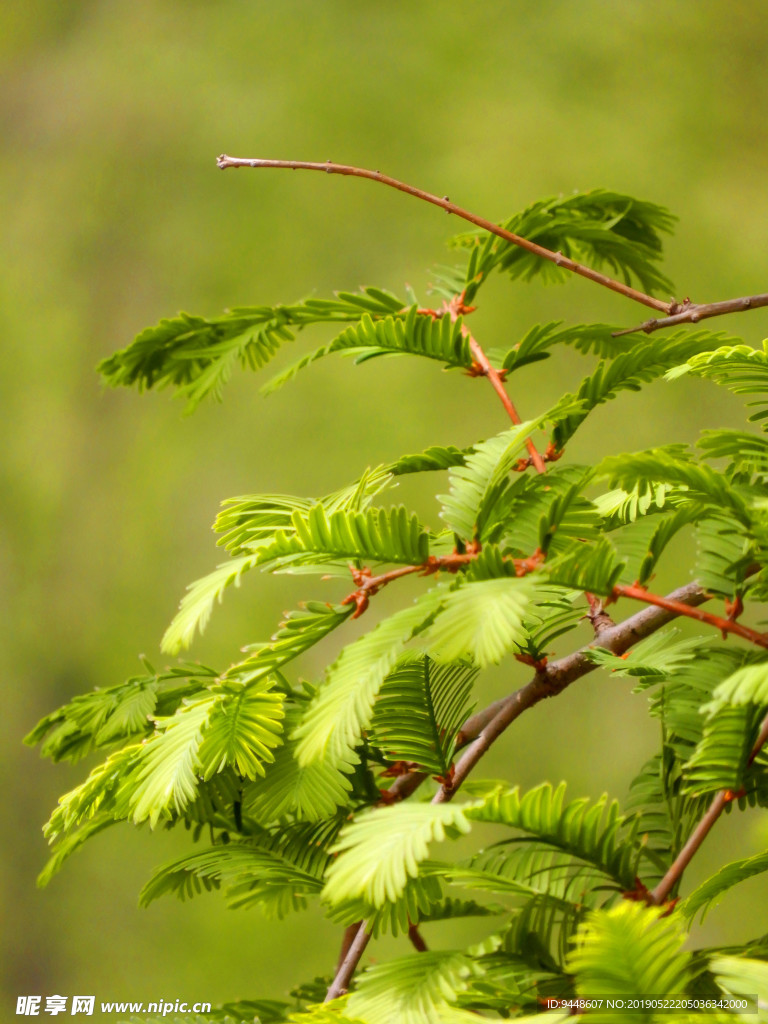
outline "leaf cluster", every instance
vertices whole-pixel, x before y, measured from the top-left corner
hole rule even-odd
[[[193,851],[157,870],[142,892],[141,902],[220,889],[229,905],[281,917],[316,903],[337,923],[401,935],[472,917],[489,921],[483,941],[394,957],[361,970],[348,996],[323,1006],[324,979],[298,986],[291,1002],[263,1000],[228,1005],[205,1019],[316,1022],[462,1022],[533,1015],[544,997],[763,992],[768,945],[760,940],[734,950],[682,950],[689,928],[734,886],[768,870],[764,853],[722,865],[692,892],[680,876],[672,889],[679,906],[655,907],[651,889],[664,878],[715,794],[727,792],[728,812],[768,804],[768,758],[758,747],[768,709],[768,657],[764,646],[719,639],[712,614],[695,636],[668,629],[618,647],[587,636],[582,621],[629,584],[645,585],[692,540],[694,577],[727,617],[747,607],[753,622],[768,594],[768,440],[748,428],[707,430],[693,447],[673,442],[638,453],[607,451],[596,465],[572,462],[567,449],[594,408],[660,380],[673,400],[678,377],[703,377],[738,394],[756,395],[754,421],[766,419],[767,352],[704,329],[615,336],[611,325],[547,323],[533,325],[513,347],[484,349],[502,377],[573,347],[593,365],[555,404],[466,447],[442,443],[363,471],[331,494],[315,497],[251,493],[226,499],[214,525],[227,560],[189,588],[163,639],[163,651],[175,657],[205,628],[217,604],[253,570],[305,576],[310,599],[282,619],[272,637],[252,639],[226,671],[183,662],[75,697],[45,717],[26,739],[55,761],[93,758],[86,779],[61,798],[45,829],[53,850],[39,880],[44,885],[81,845],[118,823],[188,829]],[[337,353],[363,363],[382,356],[416,356],[478,376],[467,308],[495,268],[517,281],[561,279],[564,271],[495,236],[471,233],[453,241],[466,261],[441,275],[436,288],[447,302],[437,310],[375,288],[287,305],[242,307],[211,319],[183,314],[148,329],[99,367],[110,386],[175,387],[191,407],[220,392],[237,364],[259,370],[305,327],[339,324],[337,336],[282,370],[264,388],[273,392],[320,358]],[[583,668],[601,669],[607,685],[628,685],[659,728],[659,748],[640,766],[626,799],[587,800],[545,780],[524,792],[509,782],[471,782],[458,795],[453,784],[462,749],[477,735],[476,707],[489,703],[482,669],[513,658],[533,666],[534,682],[543,683],[554,646],[582,647]],[[504,223],[509,230],[651,291],[671,288],[657,265],[672,218],[663,208],[615,192],[595,191],[539,201]],[[433,521],[387,499],[400,476],[439,473]],[[385,586],[395,591],[402,575],[419,580],[416,597],[382,618],[367,608]],[[323,641],[336,646],[327,670],[309,680],[299,675],[303,656]],[[532,473],[530,444],[548,455],[547,474]],[[350,620],[365,612],[363,632],[350,633]]]

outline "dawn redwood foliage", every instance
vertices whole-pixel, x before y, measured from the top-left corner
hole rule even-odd
[[[565,1000],[554,1020],[593,999],[587,1020],[622,1020],[606,1004],[608,997],[689,998],[719,1005],[701,1020],[738,1020],[727,1000],[756,995],[768,1017],[768,937],[745,937],[741,948],[683,950],[689,926],[731,887],[768,868],[768,853],[727,863],[693,890],[684,871],[721,815],[768,802],[768,635],[748,626],[768,597],[768,435],[750,427],[706,430],[694,447],[673,443],[584,465],[569,459],[568,443],[595,406],[663,377],[673,398],[678,376],[703,377],[749,399],[758,429],[768,416],[768,354],[698,325],[705,318],[768,303],[768,295],[704,305],[661,301],[651,293],[672,290],[658,266],[672,217],[659,206],[606,190],[542,200],[498,226],[384,175],[337,165],[295,165],[371,178],[431,202],[473,223],[473,230],[452,240],[458,265],[435,280],[431,303],[372,287],[289,305],[240,307],[212,319],[182,314],[148,329],[99,367],[111,386],[176,387],[191,408],[221,390],[237,365],[260,371],[286,342],[315,323],[337,323],[339,333],[263,385],[272,392],[317,360],[331,355],[420,357],[487,382],[489,402],[499,400],[500,432],[460,450],[448,438],[341,482],[332,494],[312,498],[256,494],[225,501],[215,525],[228,560],[190,587],[162,643],[170,656],[186,650],[228,588],[253,569],[306,575],[307,600],[225,672],[184,662],[79,696],[44,719],[27,738],[54,760],[104,756],[79,786],[62,797],[45,828],[53,852],[40,880],[45,883],[84,841],[119,822],[190,830],[190,854],[155,871],[140,901],[219,888],[229,903],[279,917],[318,902],[338,927],[340,952],[324,979],[301,978],[286,1002],[259,999],[226,1006],[199,1021],[446,1023],[535,1016],[549,998]],[[528,709],[600,667],[648,697],[648,713],[659,722],[660,746],[619,799],[586,800],[547,778],[525,792],[513,780],[483,782],[475,770],[486,750]],[[471,314],[492,271],[536,285],[578,273],[664,315],[629,330],[605,324],[536,323],[508,349],[489,347],[471,333]],[[565,345],[583,353],[589,370],[576,389],[522,422],[511,397],[518,368],[556,357]],[[420,577],[419,595],[350,643],[344,627],[407,574]],[[649,590],[657,565],[680,530],[695,535],[697,554],[670,595]],[[437,514],[430,524],[388,497],[399,477],[416,472],[434,476]],[[485,707],[482,670],[507,658],[530,665],[529,683]],[[301,654],[334,631],[336,658],[313,684],[301,680]],[[444,949],[440,922],[482,918],[487,936],[477,943]],[[366,944],[386,931],[403,937],[402,955],[365,967]],[[472,834],[477,822],[495,828],[496,842],[459,858],[451,841]],[[592,637],[555,661],[549,652],[586,618]],[[335,604],[322,599],[311,573],[333,579]],[[697,622],[695,634],[684,636],[669,623],[683,615]],[[222,157],[219,166],[292,166]],[[698,1019],[694,1008],[669,1020]]]

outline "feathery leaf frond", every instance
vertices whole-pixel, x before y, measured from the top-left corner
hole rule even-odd
[[[597,189],[538,201],[501,224],[506,229],[576,261],[598,268],[605,265],[629,284],[634,277],[645,291],[674,292],[672,284],[657,268],[662,252],[661,233],[671,231],[674,219],[665,208],[615,192]],[[546,281],[561,282],[567,278],[566,272],[549,262],[494,235],[476,231],[457,236],[452,244],[471,249],[466,276],[467,287],[466,301],[471,302],[480,282],[496,267],[517,279],[529,280],[538,275]]]
[[[389,759],[415,763],[422,770],[442,777],[447,775],[452,762],[458,731],[472,710],[469,702],[476,671],[463,663],[436,664],[428,657],[418,654],[406,654],[400,658],[395,668],[384,681],[375,706],[368,737],[370,744],[381,748]]]
[[[376,628],[345,648],[329,671],[328,677],[306,709],[302,722],[292,736],[296,740],[299,763],[305,765],[324,757],[334,764],[348,762],[353,748],[370,721],[374,702],[384,680],[405,648],[406,643],[429,624],[443,602],[447,592],[442,584],[420,596],[414,604],[399,611],[379,624]]]
[[[375,907],[397,900],[403,893],[408,880],[417,876],[420,863],[427,858],[430,843],[457,837],[470,831],[465,805],[449,804],[412,804],[404,803],[381,812],[378,808],[362,812],[342,831],[333,852],[339,854],[328,870],[324,896],[331,904],[360,897]]]
[[[420,313],[414,304],[400,315],[388,315],[381,319],[374,319],[369,313],[363,313],[358,323],[349,327],[329,343],[306,355],[268,382],[262,389],[262,393],[270,393],[280,388],[306,367],[330,354],[339,353],[355,356],[358,363],[377,357],[409,354],[423,356],[443,363],[446,368],[462,367],[468,369],[472,366],[473,360],[468,340],[461,331],[461,317],[454,322],[447,314],[436,318]]]
[[[725,345],[712,352],[700,354],[690,357],[686,363],[670,370],[667,376],[671,380],[685,373],[710,379],[729,390],[735,394],[764,395],[768,394],[768,340],[761,351],[742,344]],[[748,404],[754,406],[758,406],[758,411],[749,417],[750,421],[765,420],[768,415],[768,398],[764,397]]]
[[[187,400],[187,411],[192,411],[208,394],[218,399],[236,364],[258,370],[270,360],[283,343],[293,340],[296,331],[316,322],[342,322],[359,319],[364,312],[386,315],[402,307],[401,300],[378,289],[372,289],[363,295],[339,294],[336,300],[310,300],[292,305],[240,307],[212,319],[181,313],[141,332],[130,345],[101,362],[98,369],[109,386],[138,386],[139,390],[174,385]]]
[[[442,1012],[467,988],[467,979],[479,970],[465,953],[447,950],[422,952],[415,955],[405,956],[369,967],[359,978],[355,991],[350,995],[347,1005],[350,1014],[359,1016],[369,1024],[391,1024],[395,1020],[402,1024],[448,1024]]]

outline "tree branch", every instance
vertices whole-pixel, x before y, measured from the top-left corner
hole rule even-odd
[[[685,870],[727,805],[740,795],[729,790],[721,790],[714,798],[710,806],[692,833],[676,859],[651,894],[651,902],[655,905],[663,904],[682,876]],[[750,766],[768,739],[768,715],[762,723],[757,739],[752,749],[748,764]]]
[[[367,922],[363,921],[359,926],[356,933],[326,994],[324,1002],[328,1002],[333,999],[346,993],[352,977],[371,937]]]
[[[768,292],[752,296],[737,298],[711,303],[693,303],[687,300],[678,306],[673,306],[670,311],[671,315],[661,318],[651,318],[638,326],[612,333],[614,337],[639,332],[649,334],[663,328],[689,323],[697,323],[701,320],[732,313],[768,306]]]
[[[639,584],[629,586],[621,585],[614,586],[612,597],[623,596],[646,602],[673,611],[677,614],[684,615],[715,627],[721,632],[724,638],[727,633],[733,633],[761,647],[768,648],[768,634],[758,632],[742,625],[730,618],[726,619],[705,611],[690,607],[672,599],[673,595],[666,597],[652,594]]]
[[[688,609],[709,600],[709,596],[697,583],[691,583],[671,593],[665,601],[665,605],[645,609],[621,623],[602,629],[597,639],[573,653],[549,664],[538,670],[530,682],[508,697],[496,702],[466,721],[459,735],[463,742],[473,739],[457,763],[450,784],[443,784],[433,798],[433,803],[441,803],[450,800],[477,763],[506,728],[525,711],[544,699],[558,694],[576,680],[597,668],[588,653],[596,646],[610,650],[615,654],[622,654],[638,641],[648,636]]]
[[[329,160],[323,163],[313,162],[239,158],[222,154],[217,159],[217,166],[221,169],[246,167],[314,170],[328,173],[359,177],[375,181],[437,206],[479,227],[564,269],[590,280],[639,303],[667,314],[674,308],[674,304],[664,302],[570,259],[559,252],[554,252],[541,246],[450,202],[447,196],[440,197],[376,171],[349,165],[338,164]]]

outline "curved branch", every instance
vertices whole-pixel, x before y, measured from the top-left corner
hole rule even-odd
[[[329,160],[323,163],[302,161],[289,161],[254,158],[238,158],[222,154],[217,159],[217,166],[221,169],[248,167],[253,168],[278,168],[322,171],[326,173],[360,177],[375,181],[437,206],[479,227],[564,269],[590,280],[637,302],[666,314],[672,311],[674,305],[655,298],[572,260],[561,253],[551,251],[453,203],[446,196],[440,197],[377,171],[349,165],[338,164]]]

